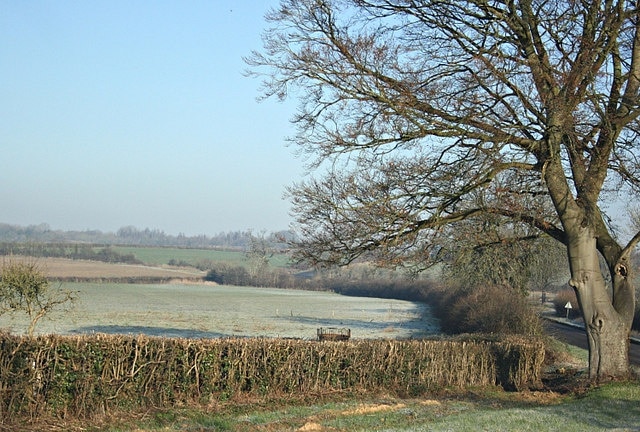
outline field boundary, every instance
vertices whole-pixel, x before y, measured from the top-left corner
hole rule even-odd
[[[297,395],[346,391],[387,392],[401,396],[420,395],[446,388],[501,386],[512,391],[540,386],[544,356],[543,341],[520,338],[493,339],[476,337],[430,340],[367,340],[343,342],[321,342],[260,338],[185,340],[187,339],[118,336],[99,334],[87,336],[44,336],[33,338],[1,334],[0,342],[0,419],[37,418],[44,416],[83,418],[125,410],[139,410],[180,405],[206,405],[238,395]]]

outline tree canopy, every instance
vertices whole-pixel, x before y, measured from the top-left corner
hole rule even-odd
[[[296,97],[301,102],[294,120],[298,131],[291,139],[309,159],[311,167],[326,173],[293,186],[289,191],[302,239],[298,256],[315,264],[346,263],[366,253],[388,264],[425,262],[451,233],[448,228],[489,217],[523,237],[543,235],[561,242],[567,249],[572,285],[579,296],[590,342],[590,372],[592,377],[620,376],[629,370],[625,348],[636,298],[630,283],[629,254],[640,239],[640,233],[621,245],[602,204],[609,200],[628,201],[637,195],[640,185],[638,152],[640,65],[640,12],[634,1],[461,0],[284,0],[266,16],[271,25],[264,34],[264,49],[247,59],[254,74],[264,76],[264,97]],[[599,266],[599,254],[606,262],[614,286],[609,294]]]

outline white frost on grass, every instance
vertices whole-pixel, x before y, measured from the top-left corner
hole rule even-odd
[[[53,314],[35,329],[38,334],[54,333],[63,334],[94,333],[143,334],[172,337],[283,337],[315,339],[317,327],[351,328],[352,337],[357,339],[374,338],[416,338],[439,333],[439,328],[427,305],[399,300],[342,296],[335,293],[264,288],[183,284],[124,284],[70,283],[63,286],[78,292],[78,301],[73,311],[65,314]],[[12,317],[0,315],[0,328],[8,328],[17,333],[23,333],[24,323],[20,316]]]

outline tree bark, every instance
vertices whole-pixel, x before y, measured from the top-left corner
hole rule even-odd
[[[596,204],[585,197],[574,197],[562,170],[558,157],[550,160],[543,174],[554,205],[565,231],[564,243],[567,249],[571,277],[569,284],[575,291],[583,316],[589,347],[589,378],[598,381],[627,377],[630,371],[628,359],[629,337],[634,308],[634,293],[629,280],[628,251],[623,251],[603,228],[604,223]],[[607,286],[600,263],[600,253],[606,261],[614,285],[612,291]]]
[[[571,277],[569,283],[575,290],[583,315],[589,346],[589,378],[599,381],[628,376],[629,371],[628,357],[630,318],[616,310],[612,301],[612,296],[602,275],[596,243],[596,238],[592,230],[588,227],[577,226],[567,232],[567,249],[570,263]]]

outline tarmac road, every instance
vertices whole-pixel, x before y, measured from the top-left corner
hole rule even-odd
[[[584,329],[571,326],[549,320],[546,320],[546,327],[548,334],[564,342],[584,349],[588,349],[587,337]],[[640,365],[640,344],[635,343],[631,343],[629,351],[629,360],[632,365]]]

